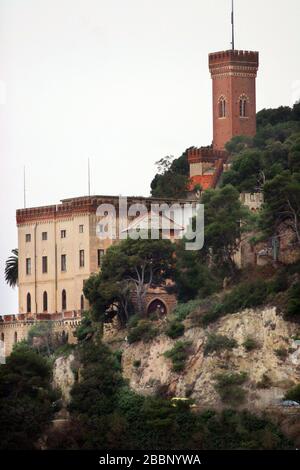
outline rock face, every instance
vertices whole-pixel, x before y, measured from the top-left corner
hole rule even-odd
[[[274,405],[284,396],[285,391],[296,383],[300,381],[300,346],[296,344],[292,338],[299,330],[299,325],[284,321],[281,315],[277,313],[275,307],[268,307],[254,310],[250,309],[236,314],[227,315],[205,330],[201,327],[193,325],[191,320],[185,320],[185,336],[179,339],[191,341],[193,351],[186,362],[186,366],[183,372],[177,373],[171,372],[171,361],[163,356],[164,352],[172,348],[175,341],[162,334],[149,343],[140,342],[124,346],[122,360],[124,377],[128,379],[131,387],[140,393],[153,394],[161,384],[167,389],[170,395],[180,397],[190,396],[200,408],[212,406],[216,408],[223,406],[215,389],[215,374],[229,372],[246,372],[248,377],[243,387],[247,392],[247,398],[244,407],[261,409]],[[204,356],[204,347],[209,333],[228,336],[237,340],[238,346],[230,351],[215,352]],[[258,348],[248,352],[243,345],[244,341],[249,337],[255,340]],[[276,350],[284,350],[288,356],[282,359],[277,355]],[[134,367],[134,361],[140,361],[140,367]]]
[[[58,357],[55,361],[53,367],[53,387],[60,389],[62,395],[62,399],[64,404],[68,404],[70,401],[70,392],[74,384],[75,380],[75,376],[72,367],[74,363],[75,359],[74,354],[69,354],[71,355]]]

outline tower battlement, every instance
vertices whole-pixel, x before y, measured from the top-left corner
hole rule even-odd
[[[209,162],[213,163],[219,160],[226,161],[228,157],[228,153],[224,150],[215,150],[210,146],[211,147],[206,147],[196,148],[196,147],[188,149],[188,162],[191,163],[205,162]]]
[[[255,51],[233,50],[228,50],[224,51],[221,51],[209,54],[209,66],[211,73],[214,69],[224,65],[231,65],[253,67],[258,69],[259,63],[259,53]]]

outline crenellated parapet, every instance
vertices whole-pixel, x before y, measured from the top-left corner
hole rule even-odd
[[[231,50],[222,51],[209,54],[209,67],[212,77],[221,73],[224,73],[225,70],[230,71],[237,71],[252,72],[256,75],[259,65],[259,53],[255,51]]]
[[[226,162],[228,158],[229,155],[227,151],[223,150],[216,150],[212,148],[214,147],[208,146],[210,147],[205,147],[197,148],[195,147],[188,150],[188,162],[190,163],[208,162],[214,163],[220,160],[224,162]]]

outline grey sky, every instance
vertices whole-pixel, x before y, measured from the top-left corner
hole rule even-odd
[[[92,194],[148,195],[157,160],[168,154],[178,156],[188,147],[206,145],[212,141],[211,84],[207,64],[207,53],[230,48],[230,0],[0,0],[0,39],[1,217],[2,225],[0,245],[0,314],[17,312],[17,292],[5,286],[3,277],[4,261],[16,244],[15,209],[23,206],[23,164],[27,167],[27,206],[35,206],[59,202],[61,198],[87,194],[87,158],[91,157],[92,179]],[[299,26],[300,0],[236,0],[236,48],[260,51],[260,67],[257,83],[257,109],[292,104],[300,95]]]

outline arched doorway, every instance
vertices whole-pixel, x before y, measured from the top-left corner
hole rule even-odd
[[[167,308],[165,304],[161,299],[157,298],[157,299],[152,300],[149,304],[147,308],[147,315],[150,315],[156,313],[161,316],[167,314]]]

